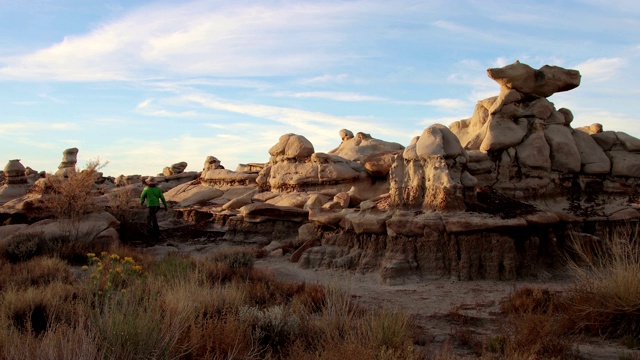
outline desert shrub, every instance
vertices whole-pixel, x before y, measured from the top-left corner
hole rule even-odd
[[[207,257],[207,261],[214,262],[225,264],[229,269],[249,269],[253,268],[256,256],[255,255],[255,251],[246,247],[230,247],[215,251]]]
[[[239,316],[241,320],[251,324],[252,333],[252,337],[259,347],[266,348],[269,353],[276,355],[280,354],[284,348],[291,344],[292,340],[297,334],[300,322],[298,318],[284,307],[280,305],[276,305],[265,309],[260,309],[256,307],[244,307],[240,309]]]
[[[524,287],[516,290],[506,299],[501,304],[501,309],[505,316],[505,321],[498,336],[488,340],[485,344],[485,349],[489,354],[494,353],[501,358],[551,358],[574,359],[579,358],[576,346],[577,338],[575,331],[575,322],[567,313],[567,308],[561,294],[545,288],[536,288]]]
[[[591,334],[617,337],[630,336],[636,338],[640,338],[640,251],[637,240],[622,229],[618,229],[611,238],[598,243],[586,244],[576,241],[572,241],[572,248],[576,259],[569,262],[571,271],[576,280],[576,286],[569,294],[568,299],[572,316],[579,320],[579,325],[581,329]]]
[[[65,262],[57,258],[47,257],[38,257],[28,261],[16,264],[7,264],[0,266],[0,290],[10,287],[20,288],[24,288],[32,286],[43,286],[55,282],[70,283],[72,279],[70,268]]]
[[[88,161],[84,170],[69,172],[67,178],[56,176],[47,176],[47,185],[49,194],[45,202],[45,206],[56,218],[63,219],[76,220],[85,214],[96,211],[97,207],[95,201],[95,197],[94,186],[100,175],[98,171],[107,164],[101,164],[99,159]]]
[[[19,233],[11,236],[4,242],[1,256],[11,263],[17,263],[29,260],[44,253],[46,249],[43,232],[35,232],[31,233]]]

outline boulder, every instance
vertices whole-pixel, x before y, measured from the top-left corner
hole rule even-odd
[[[640,139],[631,136],[624,132],[616,132],[616,137],[617,135],[618,141],[623,145],[624,149],[630,152],[639,152],[640,150]]]
[[[443,125],[435,124],[426,128],[415,144],[416,154],[419,157],[423,159],[427,159],[432,156],[441,156],[447,158],[453,158],[465,154],[459,140],[456,136],[450,129]]]
[[[611,162],[610,160],[602,149],[588,133],[580,131],[573,131],[572,134],[577,147],[580,154],[582,167],[582,172],[586,174],[608,174],[611,169]]]
[[[502,150],[516,145],[520,143],[526,134],[526,130],[519,126],[510,118],[505,117],[501,114],[495,114],[490,118],[486,135],[481,144],[480,149],[481,151],[486,152]]]
[[[314,152],[314,148],[311,142],[303,136],[290,133],[281,136],[278,143],[269,150],[269,155],[276,157],[281,157],[293,159],[303,159],[311,156]]]
[[[571,129],[562,125],[549,125],[544,131],[545,138],[550,146],[551,160],[552,169],[564,173],[576,173],[580,171],[581,167],[581,157],[572,134]]]
[[[611,160],[611,176],[632,177],[640,177],[640,154],[632,153],[625,151],[611,151],[608,153]]]
[[[567,91],[576,88],[580,83],[581,77],[579,71],[561,68],[561,67],[546,65],[537,70],[517,61],[514,63],[501,68],[492,68],[487,70],[488,76],[497,82],[503,87],[510,89],[514,89],[523,94],[541,97],[548,97],[557,92]]]
[[[619,142],[616,132],[612,131],[605,131],[598,133],[590,135],[602,149],[606,151],[612,150],[614,146]]]
[[[544,132],[541,128],[533,131],[523,142],[516,147],[516,151],[518,162],[521,167],[532,169],[538,169],[550,172],[551,168],[550,147],[546,140]]]
[[[603,132],[603,128],[602,124],[598,123],[594,123],[594,124],[587,126],[575,128],[574,130],[581,131],[586,133],[590,135],[602,133]]]

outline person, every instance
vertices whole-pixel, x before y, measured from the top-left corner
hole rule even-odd
[[[162,191],[157,185],[154,177],[150,177],[145,180],[146,186],[140,195],[141,205],[144,205],[146,199],[148,211],[147,224],[147,235],[152,235],[156,241],[159,241],[160,235],[160,231],[156,215],[160,208],[160,199],[164,206],[164,210],[167,211],[167,204]]]

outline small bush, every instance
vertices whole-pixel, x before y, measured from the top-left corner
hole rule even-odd
[[[5,242],[2,256],[10,262],[13,263],[17,263],[27,261],[45,253],[44,235],[41,231],[35,233],[19,233],[12,236]]]
[[[256,258],[254,250],[244,247],[231,247],[216,251],[211,254],[206,259],[211,262],[223,263],[230,269],[252,269]]]

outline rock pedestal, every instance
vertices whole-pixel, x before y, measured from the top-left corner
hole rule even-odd
[[[10,160],[4,168],[4,172],[6,179],[6,185],[16,185],[27,184],[28,180],[25,174],[25,167],[21,164],[19,158],[14,160]]]
[[[76,148],[70,148],[65,150],[64,149],[62,161],[58,167],[58,169],[55,174],[57,176],[61,176],[68,177],[70,172],[76,172],[77,156],[79,150]]]

